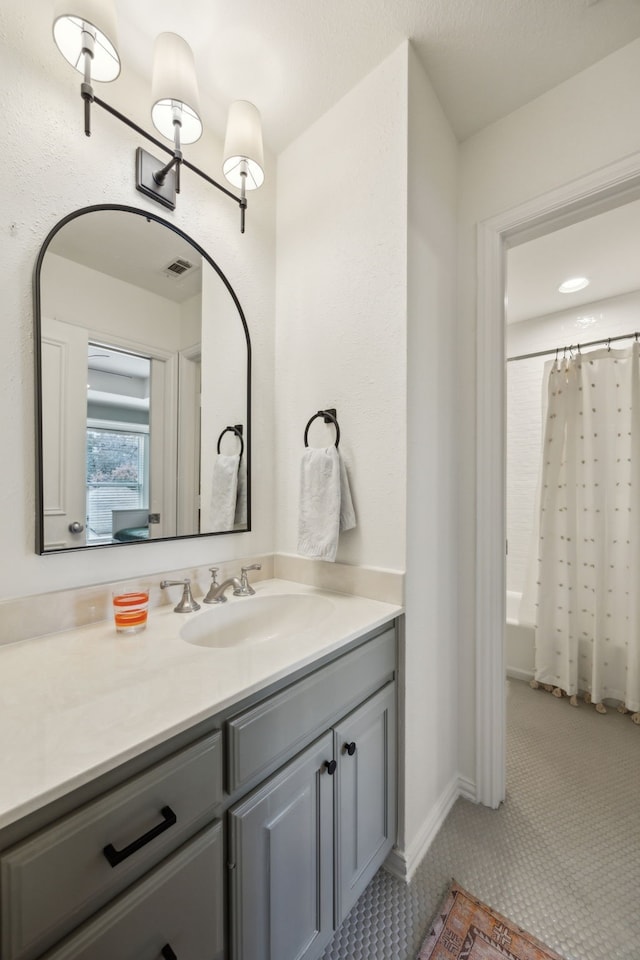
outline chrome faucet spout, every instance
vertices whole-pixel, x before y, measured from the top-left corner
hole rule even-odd
[[[208,603],[219,603],[226,602],[227,598],[225,592],[229,587],[233,586],[235,591],[242,588],[241,582],[236,576],[225,580],[220,584],[212,584],[208,593],[203,602]]]

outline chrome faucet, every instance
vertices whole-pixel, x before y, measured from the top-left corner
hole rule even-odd
[[[191,590],[191,580],[187,578],[183,580],[164,580],[160,582],[160,587],[164,589],[170,586],[177,585],[183,586],[183,591],[182,598],[174,608],[174,611],[178,613],[187,613],[197,611],[201,605],[194,600]]]
[[[202,602],[209,604],[226,602],[227,598],[224,593],[228,586],[234,585],[237,589],[241,586],[240,581],[236,578],[231,578],[226,580],[221,584],[217,581],[218,566],[209,568],[212,575],[212,581],[208,592]]]
[[[241,568],[241,578],[233,577],[226,579],[220,585],[217,581],[217,573],[219,568],[215,567],[210,568],[212,575],[212,581],[208,593],[204,598],[203,602],[208,603],[219,603],[226,602],[227,598],[225,592],[229,587],[233,586],[233,592],[235,596],[250,596],[256,593],[249,583],[247,574],[249,570],[261,569],[261,564],[254,564],[247,567]]]
[[[212,582],[209,590],[203,601],[206,603],[220,603],[228,601],[225,595],[226,588],[234,585],[234,594],[242,588],[241,581],[236,577],[225,579],[220,585],[216,582]],[[215,581],[215,573],[214,578]]]

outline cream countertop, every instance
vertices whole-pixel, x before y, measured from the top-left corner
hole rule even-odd
[[[268,685],[334,651],[363,634],[392,620],[402,612],[401,607],[360,597],[331,593],[290,581],[272,580],[255,583],[256,596],[297,593],[328,597],[334,605],[330,614],[318,625],[312,623],[294,636],[234,648],[212,649],[183,641],[179,633],[186,623],[203,616],[212,617],[232,603],[250,604],[253,598],[230,598],[223,607],[207,606],[192,614],[174,614],[172,604],[151,610],[147,630],[131,636],[117,634],[111,622],[106,621],[78,629],[0,646],[0,828],[5,826]]]

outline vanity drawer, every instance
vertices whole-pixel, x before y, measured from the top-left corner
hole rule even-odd
[[[205,830],[127,892],[46,956],[45,960],[159,960],[173,958],[181,960],[224,960],[223,893],[223,855],[222,826],[219,822],[214,826]]]
[[[395,627],[359,647],[230,720],[226,725],[228,790],[230,794],[240,787],[267,775],[308,744],[334,722],[393,677],[396,663],[396,642]]]
[[[221,733],[217,732],[172,756],[3,853],[0,859],[1,900],[2,960],[31,960],[135,881],[214,818],[222,797],[222,752]]]

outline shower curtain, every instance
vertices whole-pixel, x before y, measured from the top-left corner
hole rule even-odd
[[[632,712],[640,711],[640,626],[638,596],[640,560],[640,344],[621,350],[604,349],[546,364],[547,393],[539,499],[535,626],[535,680],[575,697],[580,692],[586,693],[603,713],[602,700],[613,699]]]

